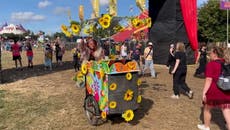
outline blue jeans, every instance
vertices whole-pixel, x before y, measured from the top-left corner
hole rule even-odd
[[[145,60],[145,64],[143,72],[143,75],[148,67],[149,68],[151,73],[151,77],[156,77],[155,72],[154,65],[153,64],[153,60]]]

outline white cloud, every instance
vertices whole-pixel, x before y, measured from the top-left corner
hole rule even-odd
[[[39,9],[40,8],[44,8],[50,5],[52,5],[50,4],[52,3],[47,0],[43,0],[45,1],[40,1],[38,4]]]
[[[99,0],[101,6],[108,5],[109,4],[109,0]]]
[[[53,14],[59,15],[64,14],[68,14],[68,12],[70,9],[70,7],[56,7],[53,12],[55,13]]]
[[[13,12],[11,15],[11,19],[12,21],[23,22],[37,21],[41,21],[45,19],[45,16],[36,14],[32,12]]]

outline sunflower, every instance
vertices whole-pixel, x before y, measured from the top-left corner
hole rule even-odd
[[[132,75],[129,71],[126,75],[126,79],[129,80],[133,79],[132,78]]]
[[[71,29],[73,33],[78,34],[80,31],[80,26],[77,24],[71,24]]]
[[[137,99],[137,103],[141,103],[142,99],[141,95],[138,95]]]
[[[61,29],[64,34],[68,37],[71,37],[71,33],[68,31],[68,27],[65,25],[61,25]]]
[[[107,115],[105,111],[104,111],[100,113],[102,114],[101,115],[102,119],[106,119]]]
[[[110,21],[105,19],[104,19],[102,24],[101,25],[104,29],[108,28],[110,25]]]
[[[82,64],[81,69],[82,74],[86,75],[85,74],[87,73],[87,65],[86,64]]]
[[[124,100],[127,101],[129,101],[133,99],[133,91],[129,89],[128,89],[125,94],[124,96]]]
[[[142,82],[141,79],[138,79],[137,82],[137,86],[140,86]]]
[[[122,117],[126,120],[124,121],[128,121],[126,122],[133,120],[134,116],[133,110],[129,110],[131,109],[127,110],[122,114]]]
[[[99,18],[99,24],[102,25],[104,21],[103,17]]]
[[[102,18],[106,20],[111,21],[111,16],[108,14],[104,14]]]
[[[112,83],[109,87],[109,89],[113,91],[116,90],[117,86],[117,84],[116,83]]]
[[[151,18],[150,17],[146,19],[147,26],[150,27],[151,27],[152,22],[151,24]]]
[[[115,101],[111,101],[109,104],[109,107],[113,109],[116,108],[117,104]]]

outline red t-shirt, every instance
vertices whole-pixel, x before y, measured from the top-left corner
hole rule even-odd
[[[11,46],[13,56],[20,56],[20,47],[17,43],[12,45]]]

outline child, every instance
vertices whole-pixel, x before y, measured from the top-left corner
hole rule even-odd
[[[28,42],[26,44],[26,53],[28,60],[28,68],[33,68],[33,60],[32,62],[33,58],[33,52],[31,44]]]
[[[52,70],[52,51],[53,51],[50,45],[51,44],[46,44],[45,51],[45,69],[47,69],[49,67],[50,70]]]

